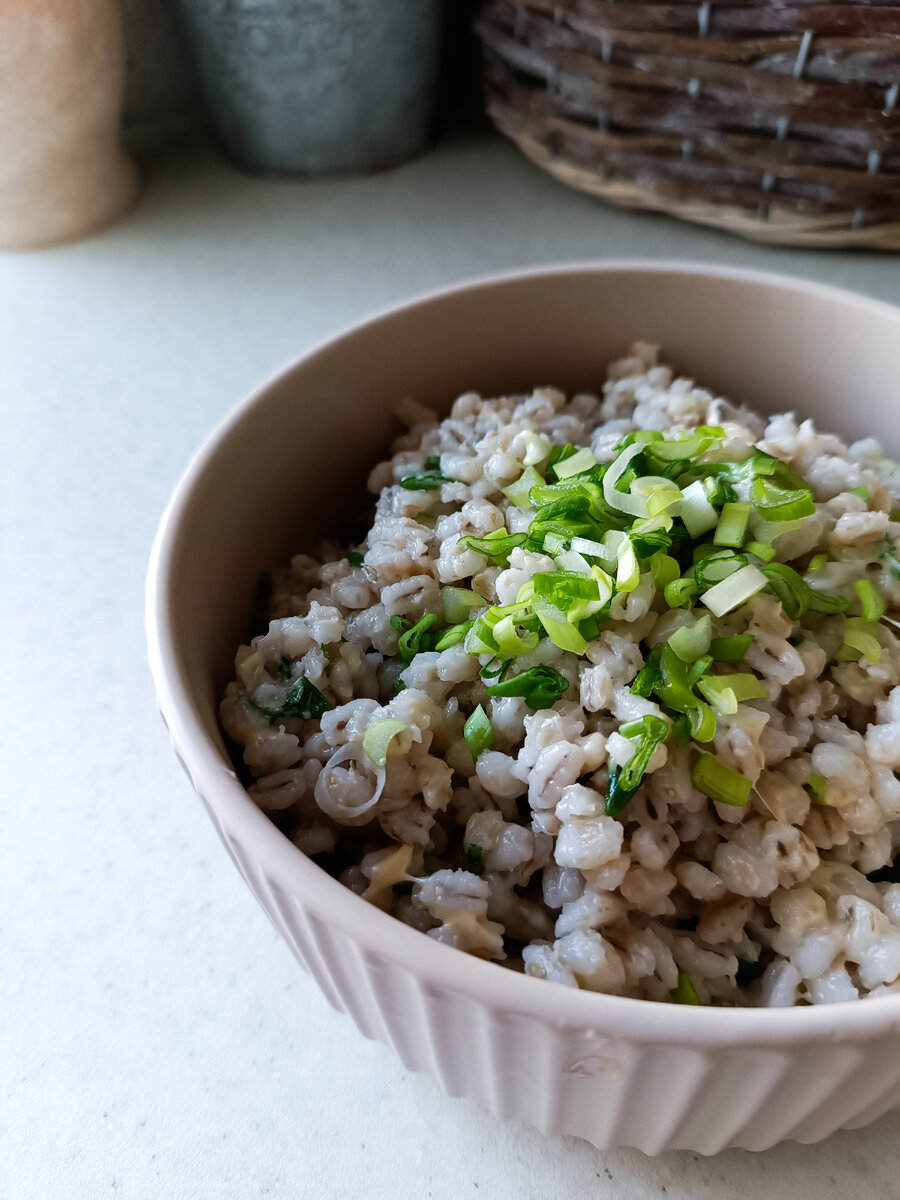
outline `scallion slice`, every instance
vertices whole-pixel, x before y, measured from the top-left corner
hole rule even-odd
[[[525,467],[522,475],[513,483],[501,490],[511,503],[517,507],[527,508],[531,505],[530,493],[532,488],[543,485],[545,481],[533,465]]]
[[[527,430],[519,433],[518,438],[525,450],[523,461],[525,466],[536,466],[549,456],[551,451],[551,443],[542,435]]]
[[[744,550],[749,553],[751,553],[765,562],[770,562],[775,556],[776,552],[773,546],[769,543],[752,540],[746,543]]]
[[[885,599],[869,578],[864,577],[855,581],[853,586],[860,601],[862,619],[867,622],[877,623],[883,617],[885,610]]]
[[[740,548],[745,538],[749,522],[751,507],[748,503],[729,502],[724,505],[720,514],[713,539],[714,544],[718,546]]]
[[[527,534],[523,532],[510,534],[503,528],[481,538],[468,536],[458,539],[471,549],[493,559],[507,559],[511,550],[525,543]]]
[[[864,486],[860,486],[849,489],[849,494],[853,495],[866,501],[868,501],[870,497],[870,492],[868,487]]]
[[[687,607],[691,606],[699,590],[697,582],[693,577],[681,577],[666,584],[664,588],[664,598],[666,603],[670,608]]]
[[[709,647],[709,652],[713,659],[720,662],[738,663],[742,660],[753,641],[753,634],[745,633],[721,638],[712,638]]]
[[[781,487],[768,478],[758,477],[751,482],[749,494],[750,499],[767,521],[782,522],[802,519],[815,514],[815,506],[811,491],[806,487]]]
[[[494,732],[490,721],[483,707],[479,704],[466,720],[464,727],[464,739],[473,758],[476,762],[481,753],[491,748],[494,743]]]
[[[535,595],[532,601],[533,609],[550,640],[561,649],[580,655],[584,653],[588,644],[576,628],[556,606],[541,596]]]
[[[387,756],[390,744],[397,735],[407,728],[406,722],[395,719],[384,719],[373,722],[366,728],[362,742],[363,751],[375,766],[383,768],[386,764]]]
[[[621,725],[618,732],[636,745],[635,753],[624,767],[614,769],[610,772],[605,805],[607,816],[618,816],[641,784],[651,758],[657,747],[668,736],[669,726],[667,721],[652,714],[648,714],[634,721]]]
[[[844,645],[864,656],[870,664],[876,664],[880,662],[882,657],[882,648],[874,632],[877,626],[860,618],[846,618],[843,639]]]
[[[450,586],[441,588],[441,601],[444,618],[448,622],[454,624],[468,620],[474,611],[485,606],[486,602],[484,598],[471,590]]]
[[[441,652],[463,641],[466,637],[475,622],[470,620],[452,626],[441,634],[434,647],[435,651]]]
[[[670,997],[674,1003],[698,1006],[702,1005],[689,975],[685,972],[679,970],[677,986],[669,991]]]
[[[559,699],[570,687],[570,681],[557,670],[546,665],[539,665],[485,687],[485,692],[490,696],[503,697],[518,696],[523,697],[527,706],[535,711],[549,707]]]
[[[818,573],[828,564],[828,555],[823,553],[817,553],[811,559],[807,568],[807,573]]]
[[[676,510],[692,538],[696,538],[717,526],[718,514],[708,499],[703,484],[700,480],[696,480],[684,489],[682,498]]]
[[[493,628],[493,638],[501,654],[510,657],[514,657],[529,653],[538,647],[540,634],[536,631],[527,631],[522,634],[518,633],[515,616],[511,615],[501,618]]]
[[[704,614],[690,625],[682,626],[671,635],[667,642],[675,653],[683,662],[691,664],[709,652],[711,637],[711,619],[708,614]]]
[[[720,617],[738,607],[766,586],[767,580],[760,570],[751,564],[747,564],[700,595],[701,601],[716,617]]]
[[[699,757],[691,773],[691,782],[699,791],[714,801],[735,806],[744,806],[748,803],[752,786],[750,779],[741,775],[722,764],[714,755],[704,752]]]
[[[805,786],[811,793],[813,803],[821,805],[826,803],[827,787],[827,781],[821,774],[813,772],[807,778]]]
[[[417,623],[413,624],[403,618],[391,618],[391,624],[399,630],[406,627],[398,640],[398,650],[405,664],[409,665],[418,653],[430,650],[437,639],[435,635],[430,636],[428,632],[438,619],[435,613],[426,613]]]
[[[558,480],[563,480],[587,471],[597,465],[597,460],[589,448],[584,447],[574,454],[555,464],[554,471]]]

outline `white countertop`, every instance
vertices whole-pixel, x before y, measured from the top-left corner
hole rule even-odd
[[[498,140],[480,136],[450,140],[420,161],[391,174],[346,183],[273,185],[236,175],[201,144],[167,152],[148,165],[145,198],[131,219],[100,238],[43,254],[0,259],[0,403],[3,415],[1,616],[14,644],[0,698],[5,781],[0,802],[0,1195],[3,1200],[111,1197],[205,1200],[306,1197],[311,1200],[607,1197],[619,1200],[808,1200],[895,1200],[900,1190],[900,1115],[811,1148],[788,1144],[759,1156],[736,1150],[710,1160],[674,1151],[653,1161],[630,1149],[603,1153],[575,1140],[544,1140],[526,1127],[499,1122],[472,1103],[449,1100],[432,1081],[406,1073],[389,1049],[365,1041],[297,966],[236,873],[171,753],[151,695],[142,631],[143,579],[151,539],[166,498],[193,449],[253,384],[322,336],[395,299],[488,270],[556,260],[627,255],[741,263],[809,275],[900,302],[900,259],[863,254],[792,252],[756,247],[664,219],[610,211],[547,180]]]

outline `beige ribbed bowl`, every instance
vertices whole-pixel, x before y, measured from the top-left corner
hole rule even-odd
[[[393,1045],[406,1067],[436,1076],[449,1093],[477,1099],[501,1117],[523,1119],[545,1132],[579,1135],[599,1146],[630,1145],[652,1154],[673,1146],[711,1154],[731,1145],[760,1150],[786,1138],[813,1143],[838,1128],[860,1126],[900,1103],[900,996],[814,1008],[773,1010],[693,1008],[602,996],[531,979],[437,943],[370,906],[305,858],[251,802],[232,769],[217,721],[217,701],[231,673],[235,647],[245,638],[258,573],[333,531],[341,516],[359,506],[368,467],[384,454],[394,427],[391,408],[401,396],[414,396],[445,411],[456,394],[473,389],[489,394],[550,383],[569,389],[599,389],[606,364],[637,338],[660,342],[677,367],[734,398],[770,411],[793,408],[851,436],[878,434],[895,452],[900,444],[900,310],[817,284],[745,271],[638,262],[545,269],[493,278],[434,294],[374,318],[310,352],[255,393],[214,433],[188,468],[161,522],[148,577],[147,624],[152,672],[173,745],[232,859],[280,933],[335,1007],[349,1013],[363,1034]]]

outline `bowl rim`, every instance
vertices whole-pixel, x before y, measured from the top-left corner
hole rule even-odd
[[[150,666],[160,711],[174,746],[194,786],[220,824],[220,830],[238,828],[250,852],[304,908],[351,939],[369,962],[385,958],[431,990],[461,994],[508,1015],[531,1017],[552,1027],[598,1033],[637,1042],[663,1042],[688,1046],[731,1045],[774,1046],[786,1042],[857,1041],[900,1030],[900,995],[812,1006],[763,1009],[683,1006],[555,986],[443,945],[362,900],[303,854],[255,804],[204,728],[177,663],[169,586],[173,553],[182,519],[192,504],[198,484],[222,443],[271,389],[311,361],[364,330],[399,319],[412,310],[460,295],[556,275],[629,273],[690,276],[747,283],[823,300],[896,321],[900,335],[900,307],[841,287],[780,273],[723,264],[696,264],[682,260],[606,259],[544,264],[474,276],[383,307],[320,340],[274,372],[221,420],[189,461],[161,517],[152,548],[146,580],[145,625]]]

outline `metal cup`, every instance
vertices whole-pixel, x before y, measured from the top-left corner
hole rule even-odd
[[[210,114],[227,154],[239,167],[257,174],[308,177],[359,174],[392,166],[421,152],[431,140],[437,109],[443,0],[171,0],[184,30]]]

